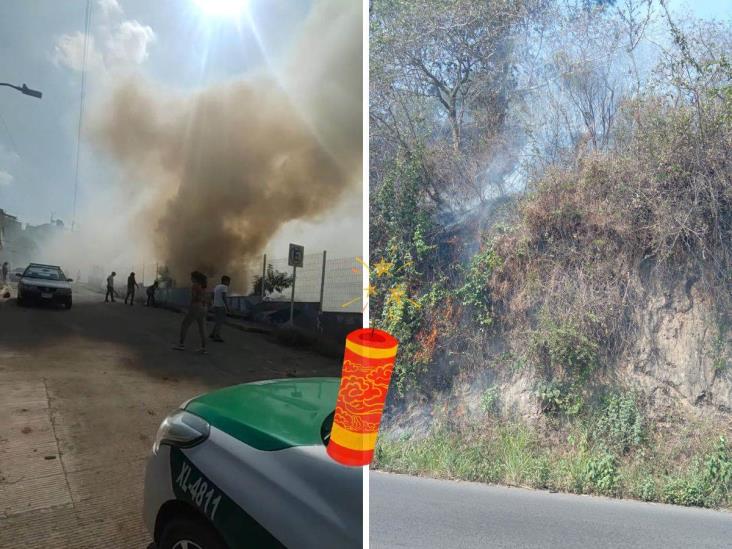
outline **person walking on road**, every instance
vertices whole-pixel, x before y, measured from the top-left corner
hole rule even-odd
[[[215,324],[214,322],[214,327],[209,337],[214,341],[219,342],[224,342],[220,335],[220,330],[225,320],[227,313],[229,312],[227,302],[227,295],[230,282],[230,276],[222,276],[221,283],[214,288],[213,295],[213,309]]]
[[[133,307],[136,288],[139,286],[135,279],[135,273],[131,272],[128,278],[127,283],[127,291],[124,303],[127,304],[129,297],[129,305]]]
[[[107,289],[105,297],[105,302],[109,302],[111,297],[111,302],[115,302],[115,298],[114,279],[117,273],[113,271],[107,279]]]
[[[155,298],[155,293],[158,287],[159,283],[156,279],[153,284],[146,289],[147,299],[146,306],[151,307],[149,306],[156,307]]]
[[[205,320],[206,320],[206,298],[205,291],[207,284],[207,279],[205,275],[197,271],[191,272],[191,300],[188,311],[181,325],[179,343],[173,347],[176,350],[185,350],[185,340],[188,329],[193,322],[197,322],[201,345],[198,352],[202,354],[206,354]]]
[[[8,263],[6,260],[2,265],[2,282],[5,283],[7,282],[7,278],[9,267]]]

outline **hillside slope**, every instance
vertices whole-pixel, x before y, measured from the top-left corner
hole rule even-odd
[[[433,276],[414,303],[383,303],[383,324],[404,343],[391,404],[390,427],[380,446],[379,465],[393,469],[701,505],[729,505],[732,487],[732,353],[732,134],[727,103],[711,102],[701,117],[691,108],[654,100],[627,106],[612,148],[605,152],[580,152],[570,167],[549,170],[498,223],[482,220],[490,229],[482,234],[475,253],[462,267],[442,270],[450,275]],[[455,237],[434,243],[432,269],[459,262],[470,246]]]

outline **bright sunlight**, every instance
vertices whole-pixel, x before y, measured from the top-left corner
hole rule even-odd
[[[194,0],[195,4],[199,7],[204,14],[208,16],[223,17],[238,17],[243,13],[247,6],[249,0]]]

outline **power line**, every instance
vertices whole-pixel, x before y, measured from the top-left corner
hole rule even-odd
[[[81,77],[80,102],[77,136],[76,158],[75,167],[75,181],[74,186],[73,209],[71,228],[72,232],[75,228],[76,218],[77,202],[79,175],[80,153],[85,93],[89,31],[91,16],[91,0],[87,0],[85,14],[85,23],[84,44]]]

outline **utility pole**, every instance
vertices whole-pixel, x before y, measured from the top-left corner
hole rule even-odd
[[[321,330],[321,319],[323,311],[324,293],[325,280],[326,266],[326,255],[327,253],[324,249],[323,253],[322,266],[321,279],[320,298],[320,302],[319,309],[317,317],[317,331],[320,332]]]
[[[326,256],[327,252],[323,250],[322,269],[321,277],[320,300],[320,307],[319,307],[321,314],[323,310],[324,293],[326,266]]]
[[[297,267],[293,264],[292,287],[291,295],[290,314],[290,325],[294,325],[293,318],[294,320],[294,303],[295,289],[296,271]]]

